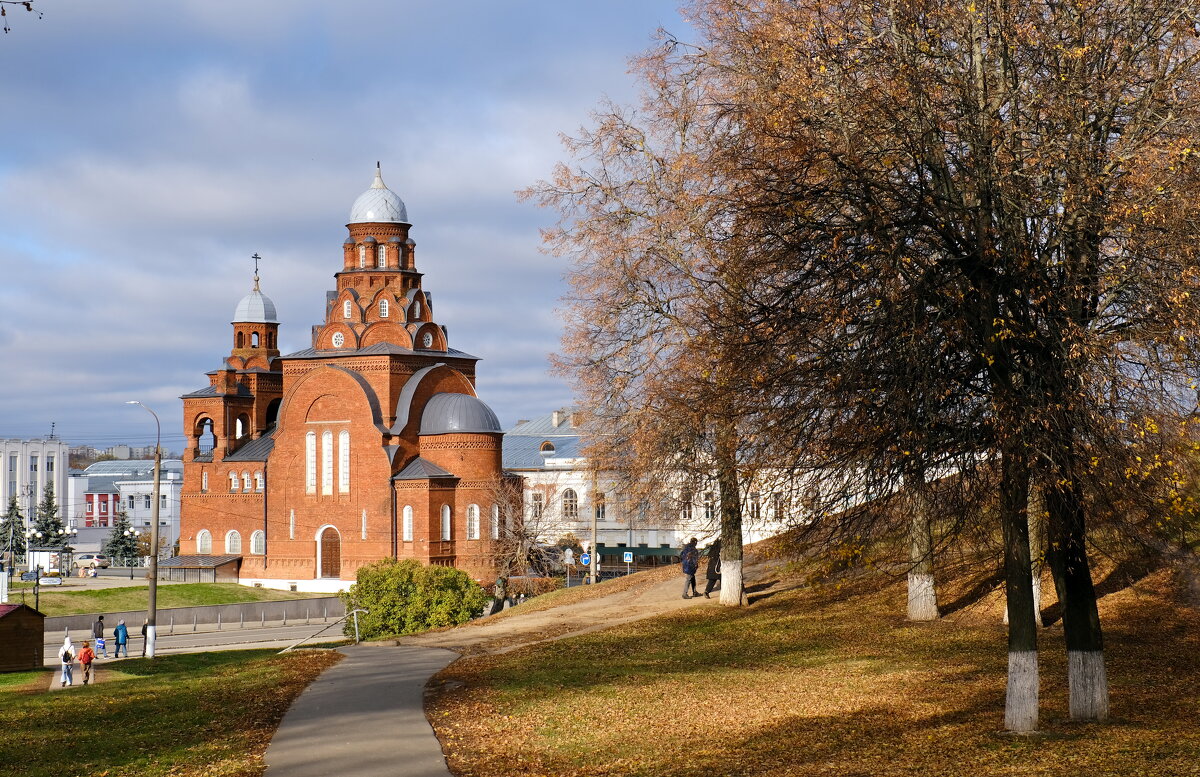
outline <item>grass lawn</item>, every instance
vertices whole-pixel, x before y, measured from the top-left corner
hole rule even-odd
[[[620,775],[667,777],[809,775],[864,777],[912,775],[1089,775],[1197,775],[1200,766],[1200,612],[1177,605],[1178,592],[1168,573],[1159,573],[1101,600],[1113,718],[1105,725],[1069,722],[1062,628],[1053,625],[1041,634],[1041,734],[1021,738],[1002,733],[1006,662],[1002,608],[997,595],[931,624],[906,623],[904,582],[880,580],[837,591],[833,587],[781,590],[744,609],[701,607],[607,631],[521,649],[505,655],[461,659],[438,675],[445,682],[426,707],[456,774],[474,777]]]
[[[46,693],[51,675],[43,673],[35,691],[31,685],[0,687],[0,720],[4,721],[4,734],[0,739],[0,771],[10,777],[129,776],[222,777],[260,775],[264,767],[262,756],[278,724],[293,699],[325,668],[341,658],[333,651],[297,651],[280,657],[275,651],[255,650],[164,656],[105,664],[106,678],[100,684]]]
[[[71,591],[52,591],[42,587],[40,598],[41,611],[48,616],[114,612],[144,609],[147,604],[148,586],[128,587]],[[231,583],[162,584],[157,590],[157,607],[166,608],[306,598],[311,598],[312,594],[299,593],[263,588],[254,588]],[[26,595],[26,603],[33,607],[34,600],[31,590]],[[16,597],[10,596],[10,601],[21,601],[19,592]]]

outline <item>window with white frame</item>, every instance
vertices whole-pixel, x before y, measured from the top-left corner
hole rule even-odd
[[[226,534],[225,541],[225,552],[230,555],[241,554],[242,548],[241,536],[239,532],[235,530],[231,530]]]
[[[201,529],[196,536],[196,554],[207,555],[212,553],[212,535],[207,529]]]
[[[352,304],[350,300],[345,300],[343,304],[343,319],[350,319],[352,316]]]
[[[152,499],[151,495],[147,494],[148,495],[144,495],[144,509],[150,509]]]
[[[201,480],[201,491],[205,493],[208,489],[208,471],[202,471]]]
[[[386,267],[386,245],[379,245],[377,251],[377,267],[382,268]]]
[[[542,493],[538,492],[531,493],[531,514],[534,519],[539,519],[542,517],[544,506],[544,497]]]
[[[289,512],[289,539],[295,540],[296,521],[295,510],[291,509]]]
[[[264,487],[264,474],[260,471],[256,471],[254,475],[255,485],[255,490],[259,492],[263,491]]]
[[[350,490],[350,433],[346,430],[341,430],[338,436],[338,477],[339,485],[338,489],[340,493],[348,493]]]
[[[265,555],[265,532],[261,530],[257,530],[251,534],[250,551],[252,555]]]
[[[452,514],[450,506],[444,504],[441,509],[441,537],[443,541],[448,541],[452,539]]]
[[[680,517],[683,522],[690,522],[692,519],[692,495],[689,493],[684,493],[681,498],[681,506]]]
[[[490,511],[490,519],[491,523],[490,528],[490,535],[493,540],[499,539],[500,525],[500,514],[499,505],[493,504]]]
[[[412,507],[407,505],[403,507],[402,536],[403,541],[409,542],[413,541],[413,532],[414,516]]]
[[[479,507],[473,503],[467,506],[467,540],[479,540],[480,525]]]
[[[238,474],[235,472],[229,472],[230,486],[230,491],[237,491],[239,483]],[[149,500],[149,497],[146,498]]]
[[[578,519],[578,497],[575,490],[569,488],[563,491],[562,502],[562,513],[564,518],[570,520]]]
[[[243,490],[247,492],[251,491],[251,474],[247,471],[243,471],[242,475],[243,485]]]
[[[128,508],[132,510],[135,508],[135,495],[128,495]]]
[[[757,520],[761,518],[761,505],[760,496],[757,492],[750,495],[750,511],[752,519]]]
[[[716,510],[712,493],[705,493],[704,511],[705,521],[710,522],[714,521],[716,514]]]
[[[415,301],[412,306],[412,316],[413,320],[419,320],[421,316],[421,305],[419,301]]]
[[[367,540],[367,511],[364,507],[361,512],[361,524],[360,529],[361,533],[360,536],[362,540]]]
[[[605,518],[606,512],[606,500],[604,492],[599,492],[595,494],[594,503],[594,507],[595,519],[602,522]]]
[[[366,268],[366,261],[367,253],[365,244],[361,244],[358,246],[359,254],[359,268]]]
[[[379,307],[379,314],[381,318],[389,318],[389,301],[385,299],[381,301]]]
[[[310,494],[315,493],[316,487],[316,433],[311,431],[306,434],[305,441],[306,481],[306,492]]]
[[[328,495],[333,493],[333,438],[332,431],[327,430],[322,433],[322,494]]]

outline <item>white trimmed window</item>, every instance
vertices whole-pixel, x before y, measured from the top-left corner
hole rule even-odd
[[[206,470],[202,472],[201,479],[201,491],[205,493],[208,489],[208,471]]]
[[[352,304],[350,300],[345,300],[343,304],[343,317],[346,319],[350,319],[352,316]]]
[[[264,485],[264,477],[262,471],[256,471],[254,476],[255,482],[255,490],[259,492],[263,491]]]
[[[478,540],[480,537],[480,523],[479,506],[472,504],[467,507],[467,540]]]
[[[230,555],[241,554],[242,550],[241,534],[235,530],[231,530],[226,534],[225,541],[225,552]]]
[[[350,433],[346,430],[339,431],[338,442],[338,467],[339,493],[348,493],[350,490]]]
[[[491,523],[490,530],[490,535],[493,540],[499,539],[500,523],[500,516],[499,505],[493,504],[490,511],[490,519]]]
[[[544,506],[544,498],[542,493],[536,492],[531,494],[531,514],[533,519],[539,519],[542,517]]]
[[[415,301],[412,306],[412,316],[413,320],[419,320],[421,316],[421,305],[419,301]]]
[[[388,318],[389,316],[390,308],[388,300],[385,299],[380,301],[379,308],[379,314],[381,318]]]
[[[242,473],[243,489],[244,491],[249,492],[251,489],[251,477],[249,471],[245,471]]]
[[[252,533],[250,544],[250,551],[252,555],[264,555],[266,542],[265,533],[261,529]]]
[[[289,518],[289,539],[295,540],[296,521],[295,510],[291,508]]]
[[[377,251],[377,267],[382,268],[386,267],[386,245],[379,245]]]
[[[564,491],[562,499],[562,514],[565,519],[574,520],[578,519],[578,497],[575,490],[569,488]]]
[[[323,431],[322,436],[322,485],[321,492],[325,495],[333,494],[333,436],[331,431]]]
[[[359,252],[359,268],[366,268],[366,247],[363,243],[358,246]]]
[[[407,505],[403,508],[402,531],[402,537],[403,541],[409,542],[413,541],[413,528],[414,521],[413,508]]]
[[[234,472],[229,473],[230,485],[230,491],[237,491],[239,483],[238,473]]]
[[[441,509],[441,537],[443,541],[448,541],[452,539],[452,515],[451,508],[447,505],[443,505]]]
[[[361,531],[360,535],[362,540],[367,540],[367,510],[364,508],[361,513]]]
[[[604,521],[606,514],[606,505],[605,494],[602,492],[597,492],[594,498],[594,507],[595,519],[598,521]]]
[[[196,536],[196,553],[202,555],[207,555],[212,553],[212,534],[207,530],[201,529]]]
[[[305,443],[306,473],[306,492],[310,494],[315,493],[316,489],[316,433],[311,431],[306,434]]]

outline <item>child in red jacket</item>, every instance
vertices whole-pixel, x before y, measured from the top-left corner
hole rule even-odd
[[[89,645],[89,641],[84,641],[78,655],[78,659],[83,669],[83,684],[87,685],[92,678],[92,664],[95,658],[95,653]]]

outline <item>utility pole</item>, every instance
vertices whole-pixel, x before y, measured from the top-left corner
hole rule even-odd
[[[155,658],[157,581],[158,563],[159,526],[159,512],[161,496],[160,476],[161,472],[161,424],[156,413],[139,401],[133,400],[125,403],[140,405],[154,417],[156,424],[156,437],[153,490],[151,513],[149,584],[146,642],[146,657]]]

